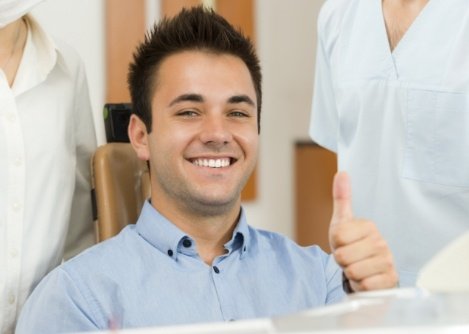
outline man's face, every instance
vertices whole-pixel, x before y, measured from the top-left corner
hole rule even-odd
[[[257,115],[257,104],[255,91],[249,71],[240,58],[225,54],[219,55],[198,51],[189,51],[173,55],[164,60],[158,72],[152,104],[152,131],[148,136],[148,144],[152,177],[152,203],[159,209],[159,205],[181,208],[199,214],[206,215],[219,214],[231,209],[236,209],[240,202],[240,193],[256,163],[258,148]]]

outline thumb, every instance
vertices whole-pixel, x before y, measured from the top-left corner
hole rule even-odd
[[[337,224],[345,222],[349,220],[353,219],[353,214],[351,200],[351,190],[349,178],[347,172],[337,172],[334,178],[333,185],[333,212],[331,224]]]

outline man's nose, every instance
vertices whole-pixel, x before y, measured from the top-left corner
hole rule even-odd
[[[232,139],[232,134],[227,120],[222,116],[219,115],[215,116],[207,116],[203,122],[202,129],[200,135],[200,140],[205,144],[219,145],[223,145],[229,143]]]

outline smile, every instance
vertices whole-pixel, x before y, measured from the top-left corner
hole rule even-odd
[[[203,158],[200,158],[192,160],[192,163],[197,166],[204,167],[217,168],[221,168],[230,166],[231,162],[230,158],[209,159]]]

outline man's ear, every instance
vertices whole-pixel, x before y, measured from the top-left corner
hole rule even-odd
[[[130,141],[137,155],[140,160],[148,161],[150,157],[150,153],[148,142],[149,140],[147,131],[146,126],[140,118],[133,113],[130,118],[128,129],[128,133]]]

